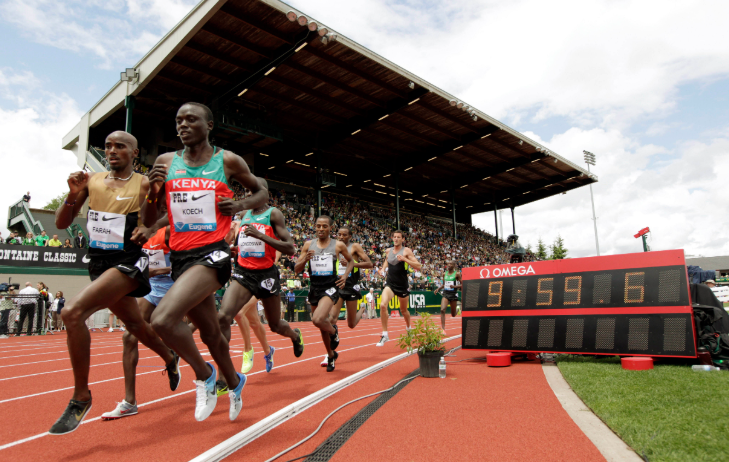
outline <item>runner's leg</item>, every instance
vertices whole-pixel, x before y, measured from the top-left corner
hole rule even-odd
[[[388,306],[394,295],[393,291],[389,287],[385,287],[382,293],[380,304],[380,313],[383,332],[387,332],[389,315],[388,312]]]
[[[454,300],[450,302],[451,312],[452,317],[456,317],[457,315],[457,300]]]
[[[331,310],[330,311],[330,321],[332,325],[336,325],[337,323],[339,314],[344,303],[344,300],[341,296],[338,301],[333,305]]]
[[[251,330],[259,341],[263,349],[265,355],[270,355],[270,347],[267,341],[266,333],[265,329],[261,323],[260,320],[257,309],[257,303],[250,306],[247,306],[244,315],[248,322]]]
[[[232,321],[242,310],[247,303],[251,300],[252,296],[250,290],[237,282],[233,281],[225,293],[221,304],[221,308],[218,314],[218,319],[221,331],[229,343],[231,336],[231,325]],[[245,351],[250,351],[250,336],[249,331],[243,336],[248,338]],[[243,329],[241,326],[241,331],[243,334]]]
[[[400,311],[405,321],[408,330],[411,326],[409,309],[409,297],[398,297],[400,304]]]
[[[330,335],[335,332],[329,320],[329,314],[333,305],[333,301],[327,297],[323,297],[319,301],[319,305],[312,305],[312,321],[316,327],[320,328],[324,346],[329,357],[333,357],[334,356],[330,341]],[[330,330],[324,330],[328,328]]]
[[[354,329],[361,319],[365,309],[357,310],[358,300],[355,300],[346,302],[347,314],[347,321],[349,329]],[[340,297],[340,301],[342,300]]]
[[[122,336],[123,344],[123,366],[125,382],[125,401],[130,404],[135,404],[136,400],[136,369],[139,357],[138,339],[127,329]],[[136,300],[143,319],[147,322],[151,319],[151,314],[155,307],[147,300],[141,297]]]
[[[278,299],[275,295],[262,300],[262,302],[270,330],[275,333],[282,336],[287,337],[294,341],[298,341],[299,337],[290,326],[288,322],[282,319]]]
[[[441,320],[442,328],[444,331],[445,329],[446,309],[448,305],[448,301],[445,296],[442,296],[440,312],[441,316]]]

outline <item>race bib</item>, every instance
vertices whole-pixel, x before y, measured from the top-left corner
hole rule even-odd
[[[454,281],[445,281],[444,284],[444,290],[454,290]]]
[[[239,235],[238,243],[239,253],[242,258],[263,258],[265,255],[265,244],[262,240],[249,236],[245,235],[242,230]],[[243,224],[242,227],[247,225]]]
[[[333,287],[331,288],[326,290],[325,292],[326,294],[331,296],[335,293],[337,289]]]
[[[359,292],[361,289],[359,284],[355,284],[353,287],[354,291]]]
[[[149,264],[149,259],[145,256],[141,256],[137,261],[135,265],[140,271],[144,272],[146,268],[147,268]]]
[[[345,274],[346,269],[348,262],[345,260],[341,260],[340,262],[339,260],[338,271],[338,276],[341,276]],[[350,278],[352,275],[351,271],[348,275]]]
[[[333,259],[331,255],[324,254],[326,255],[314,255],[310,260],[312,272],[312,276],[330,276],[334,274],[333,263]]]
[[[89,244],[91,248],[107,250],[123,250],[124,246],[124,235],[126,219],[126,215],[106,212],[99,212],[89,209],[88,213],[87,228],[89,235]]]
[[[215,231],[217,227],[216,216],[215,191],[209,190],[203,190],[201,191],[192,191],[174,192],[170,193],[170,211],[173,218],[176,232],[206,231]]]
[[[150,269],[157,269],[167,267],[164,255],[164,251],[160,250],[142,249],[149,257],[149,265]]]

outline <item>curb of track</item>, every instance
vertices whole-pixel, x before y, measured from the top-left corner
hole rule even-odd
[[[232,454],[239,449],[278,426],[309,408],[341,390],[386,367],[410,356],[412,353],[406,352],[381,362],[348,377],[283,408],[275,413],[251,426],[191,460],[191,462],[208,462],[219,461]],[[462,334],[443,339],[442,344],[462,337]]]

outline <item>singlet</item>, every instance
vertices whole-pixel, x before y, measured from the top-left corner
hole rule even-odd
[[[311,286],[324,287],[328,288],[333,286],[338,278],[336,274],[336,240],[331,238],[326,248],[322,249],[318,247],[318,239],[312,240],[308,249],[314,251],[314,255],[309,262]]]
[[[232,217],[222,215],[217,208],[217,195],[233,199],[234,195],[228,184],[224,169],[224,149],[219,149],[216,154],[213,146],[214,153],[209,162],[202,166],[196,167],[187,166],[183,159],[184,152],[176,152],[169,168],[165,185],[169,220],[171,227],[169,246],[172,251],[190,250],[212,244],[223,240],[230,229]]]
[[[158,230],[156,234],[145,243],[142,249],[149,257],[149,270],[170,267],[171,267],[169,249],[165,242],[166,227],[165,227]],[[162,274],[150,278],[150,281],[168,282],[172,283],[171,274]]]
[[[354,285],[358,283],[360,278],[359,268],[354,267],[352,271],[348,276],[346,283],[348,285]],[[339,258],[337,262],[337,275],[339,276],[343,275],[346,269],[348,262],[341,253],[339,254]],[[347,247],[348,252],[353,256],[352,251],[352,247],[354,243],[350,243]]]
[[[89,233],[89,256],[108,256],[123,252],[139,252],[142,248],[130,240],[132,232],[138,225],[140,206],[140,189],[143,176],[133,172],[131,179],[125,182],[121,188],[111,188],[103,183],[110,172],[103,172],[92,175],[88,181],[89,201],[89,208],[87,218],[87,229]]]
[[[456,280],[457,270],[454,270],[452,274],[449,274],[447,270],[445,270],[444,279],[444,285],[443,290],[448,291],[453,291],[457,290],[454,287],[456,283]]]
[[[257,230],[266,235],[278,240],[271,225],[271,214],[275,208],[269,207],[262,214],[253,215],[249,209],[242,219],[237,238],[238,254],[237,262],[243,268],[255,270],[266,269],[273,267],[276,255],[276,251],[273,247],[254,237],[247,236],[243,231],[247,224],[252,224]]]
[[[388,251],[387,259],[388,265],[388,270],[386,280],[386,284],[396,288],[409,288],[408,273],[409,265],[405,262],[398,261],[396,257],[404,254],[404,246],[402,246],[400,250],[395,253],[393,248]]]

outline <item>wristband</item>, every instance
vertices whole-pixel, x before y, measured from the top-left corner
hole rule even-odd
[[[64,199],[64,204],[68,206],[74,206],[76,203],[76,201],[72,202],[74,203],[69,203],[68,201]]]

